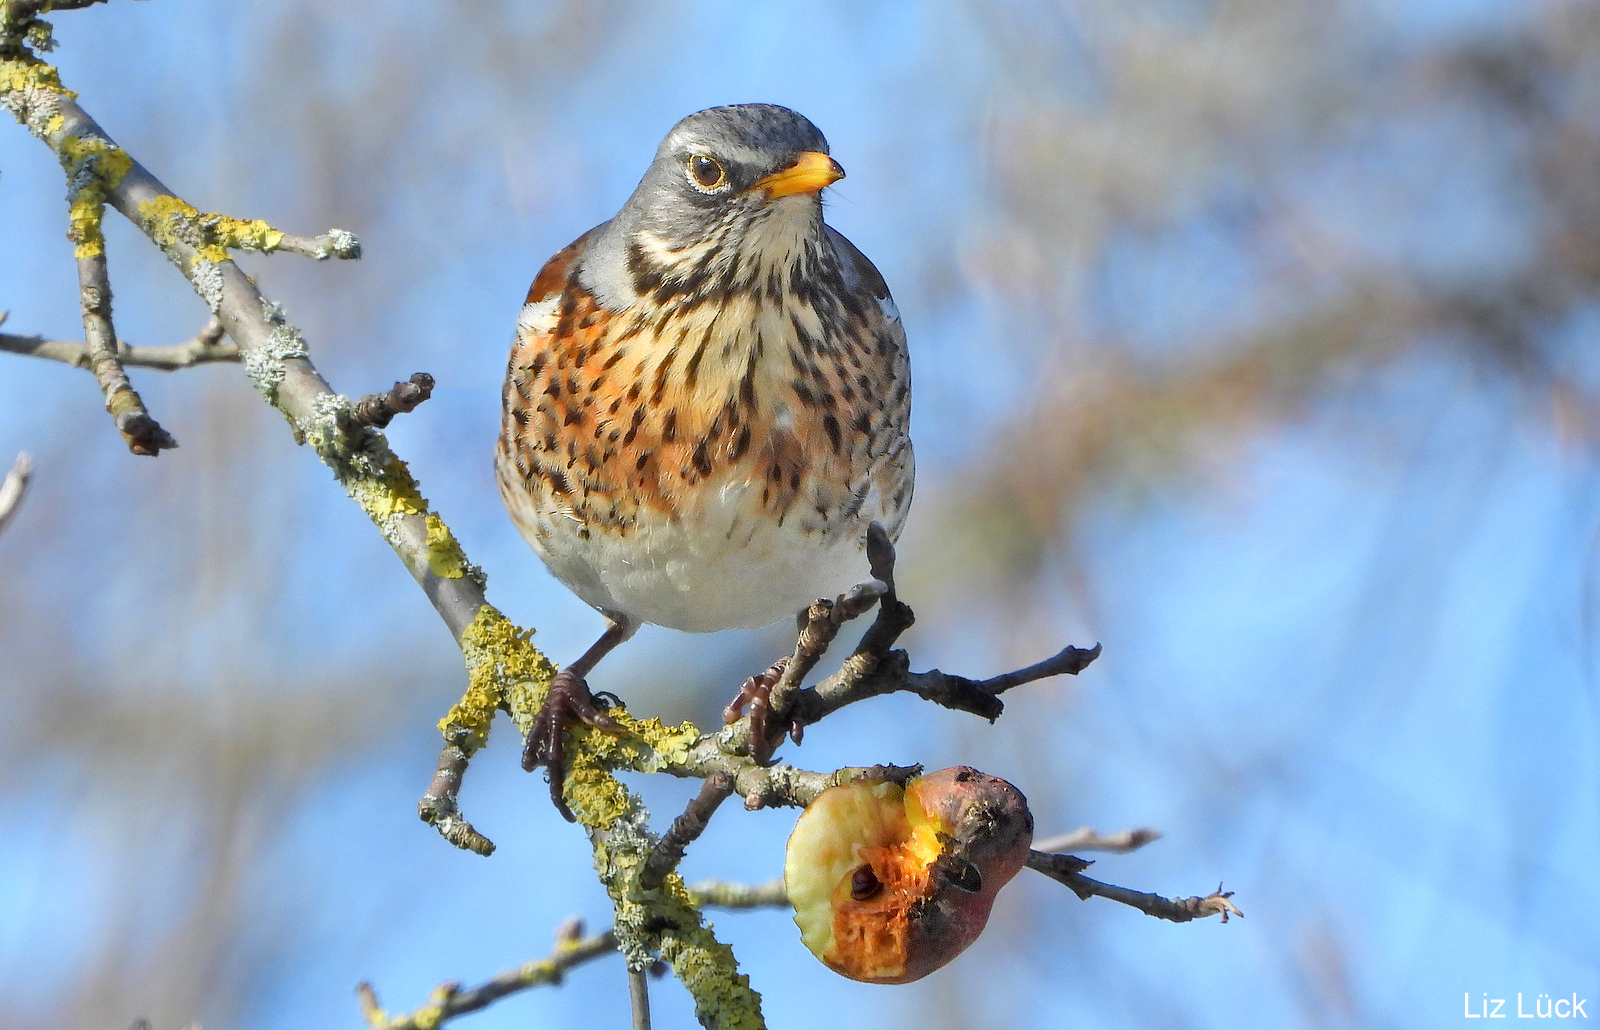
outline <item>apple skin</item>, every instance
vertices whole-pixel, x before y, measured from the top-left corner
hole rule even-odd
[[[977,939],[986,924],[996,893],[1024,866],[1032,840],[1033,821],[1023,794],[1008,781],[959,765],[929,773],[902,786],[888,782],[856,782],[825,789],[802,814],[788,842],[784,879],[804,944],[829,967],[849,978],[871,983],[904,983],[917,980],[951,961]]]

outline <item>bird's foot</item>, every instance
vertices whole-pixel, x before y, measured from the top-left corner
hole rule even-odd
[[[565,732],[572,724],[579,723],[613,733],[624,733],[624,727],[607,715],[605,709],[611,705],[603,698],[615,698],[610,694],[592,695],[585,680],[569,670],[561,670],[551,680],[546,698],[525,741],[522,759],[523,770],[531,772],[542,764],[547,767],[552,802],[563,817],[571,823],[576,819],[563,798],[566,771],[565,752]]]
[[[790,660],[786,656],[777,661],[763,673],[749,677],[742,683],[735,697],[726,707],[723,714],[725,724],[732,724],[742,717],[748,707],[750,726],[749,744],[751,756],[760,764],[768,764],[776,747],[782,742],[784,734],[780,734],[776,740],[768,738],[768,721],[771,714],[769,700],[771,691],[781,677]],[[803,724],[792,718],[784,732],[799,745],[803,735]]]

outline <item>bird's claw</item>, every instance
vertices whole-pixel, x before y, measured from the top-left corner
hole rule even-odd
[[[767,765],[783,735],[774,740],[769,739],[767,726],[770,713],[769,699],[772,688],[776,685],[789,661],[789,657],[783,657],[761,674],[749,677],[742,683],[735,697],[726,707],[723,714],[725,724],[732,724],[742,717],[748,707],[750,725],[749,744],[751,756],[758,764]],[[785,732],[797,745],[801,743],[804,726],[796,719],[791,719]]]
[[[565,752],[565,731],[575,722],[613,733],[623,732],[624,728],[604,711],[617,696],[604,692],[592,695],[585,680],[569,670],[563,670],[552,677],[545,700],[525,741],[522,759],[523,770],[531,772],[542,764],[547,767],[552,803],[568,822],[576,819],[563,797],[566,771]]]

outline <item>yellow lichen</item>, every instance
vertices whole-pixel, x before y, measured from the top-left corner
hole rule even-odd
[[[544,690],[555,673],[555,666],[531,643],[532,631],[519,628],[488,604],[482,606],[472,622],[462,634],[461,645],[469,676],[468,688],[463,696],[439,723],[439,729],[448,739],[456,740],[469,756],[486,742],[490,725],[496,712],[511,690],[531,690],[542,704]]]
[[[164,249],[181,242],[194,250],[192,261],[220,262],[228,259],[227,250],[273,251],[281,245],[285,234],[261,220],[246,220],[209,212],[203,213],[177,196],[163,195],[139,204],[140,219],[145,232]]]
[[[398,516],[424,515],[430,505],[421,495],[405,463],[397,457],[391,456],[391,460],[383,466],[377,477],[363,479],[358,487],[353,480],[350,487],[357,501],[374,522],[380,523]]]
[[[583,825],[598,827],[609,825],[628,814],[630,801],[627,791],[608,771],[593,762],[589,751],[580,742],[577,747],[568,750],[569,767],[564,778],[565,796],[568,804]]]
[[[102,201],[92,196],[87,191],[83,191],[69,204],[69,216],[68,239],[74,242],[74,257],[79,258],[94,257],[104,253],[102,226],[104,206]]]
[[[430,513],[426,517],[428,555],[430,570],[435,576],[450,579],[462,578],[465,574],[466,558],[454,536],[438,515]]]
[[[736,958],[730,946],[717,940],[712,931],[696,919],[690,928],[667,934],[663,940],[660,954],[694,998],[698,1020],[704,1026],[714,1026],[722,1030],[760,1030],[765,1026],[761,1011],[761,995],[751,988],[748,976],[739,972]]]
[[[132,167],[132,158],[120,147],[103,138],[89,136],[67,135],[61,140],[58,151],[64,163],[73,166],[87,162],[93,162],[97,176],[108,188],[117,186]]]
[[[0,58],[0,93],[20,93],[30,90],[40,90],[70,99],[76,99],[77,93],[62,86],[57,68],[45,62],[19,57]]]
[[[102,227],[105,201],[109,191],[119,185],[133,165],[132,159],[123,149],[100,137],[69,135],[60,140],[57,151],[70,185],[68,238],[75,243],[75,256],[81,258],[103,255],[104,245]]]

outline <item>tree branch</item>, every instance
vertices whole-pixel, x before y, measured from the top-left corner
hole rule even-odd
[[[493,846],[460,815],[456,802],[465,770],[501,710],[525,731],[539,709],[555,669],[522,631],[484,601],[484,574],[471,563],[379,431],[394,415],[425,401],[432,384],[424,374],[355,403],[333,391],[311,363],[305,339],[229,257],[230,250],[289,250],[319,258],[359,255],[354,237],[336,231],[311,240],[288,236],[266,224],[199,211],[175,195],[110,139],[28,47],[48,42],[48,27],[32,16],[49,6],[34,0],[0,0],[0,103],[54,150],[67,174],[84,296],[86,357],[109,399],[148,420],[126,380],[110,318],[110,290],[100,243],[100,217],[107,203],[134,222],[176,264],[236,346],[235,355],[268,403],[285,416],[298,441],[309,444],[384,536],[423,590],[461,648],[469,679],[467,691],[439,725],[447,743],[418,812],[454,843],[487,855]],[[881,766],[822,774],[753,760],[748,722],[712,733],[637,719],[618,708],[614,716],[627,732],[615,735],[578,729],[568,768],[569,800],[590,836],[597,868],[616,912],[615,930],[591,938],[561,939],[552,957],[514,969],[469,992],[449,983],[437,989],[424,1009],[395,1021],[382,1012],[370,987],[361,987],[363,1012],[372,1027],[430,1026],[537,983],[557,982],[570,965],[620,949],[632,970],[644,970],[658,958],[670,963],[694,1000],[703,1025],[761,1025],[760,1000],[672,867],[732,786],[751,808],[774,804],[804,805],[829,785],[865,778],[904,782],[921,769]],[[799,727],[847,704],[894,690],[910,690],[947,706],[994,717],[1002,710],[996,695],[1019,684],[1085,667],[1100,651],[1069,648],[1045,662],[983,681],[909,670],[909,660],[891,647],[915,616],[895,595],[892,547],[879,526],[867,538],[873,580],[809,613],[775,693]],[[651,831],[643,805],[612,773],[619,768],[708,779],[701,795],[662,841]],[[879,613],[839,672],[809,691],[799,686],[843,626],[875,603]],[[1080,864],[1068,874],[1075,890],[1122,891],[1079,876]],[[155,423],[123,422],[124,434],[160,433]],[[783,894],[766,889],[747,895],[778,903]]]
[[[1050,658],[1023,669],[978,681],[937,671],[911,673],[907,653],[891,649],[900,635],[916,621],[912,609],[898,598],[894,586],[895,549],[880,525],[873,524],[868,533],[868,556],[873,578],[832,601],[820,600],[809,607],[802,618],[795,651],[786,661],[768,697],[771,713],[767,744],[786,728],[798,742],[801,730],[848,704],[889,693],[907,690],[947,708],[970,712],[994,721],[1004,708],[997,695],[1016,686],[1057,675],[1079,673],[1101,654],[1100,644],[1088,649],[1070,646]],[[876,599],[878,614],[850,656],[842,662],[838,671],[814,687],[801,689],[798,685],[805,674],[814,668],[844,623],[865,613]],[[715,735],[717,748],[728,754],[762,754],[765,748],[750,740],[752,722],[759,726],[764,720],[756,718],[730,724]],[[750,796],[745,787],[747,770],[719,763],[740,775],[740,792]]]
[[[435,987],[424,1006],[409,1014],[393,1016],[382,1010],[373,987],[364,981],[357,989],[364,1020],[371,1030],[432,1030],[452,1018],[482,1009],[503,997],[535,987],[560,984],[567,969],[616,952],[619,944],[613,928],[585,937],[581,920],[573,919],[557,929],[555,950],[548,956],[504,971],[479,986],[464,990],[453,981]],[[781,881],[754,886],[709,880],[690,889],[697,904],[728,909],[782,907],[788,904]]]
[[[670,827],[647,857],[638,877],[639,888],[643,890],[654,890],[660,887],[666,875],[676,869],[689,845],[703,833],[716,810],[733,791],[734,777],[726,771],[720,770],[706,776],[699,793]]]
[[[303,335],[228,256],[228,249],[274,249],[283,236],[268,225],[198,211],[177,196],[114,142],[61,84],[53,68],[27,55],[0,58],[0,102],[57,153],[70,177],[84,174],[85,155],[120,154],[103,179],[103,200],[139,227],[176,265],[237,345],[240,361],[265,398],[289,420],[298,440],[312,444],[354,500],[366,511],[409,570],[457,640],[485,606],[481,572],[466,562],[450,530],[430,511],[409,474],[377,431],[351,421],[349,401],[334,392],[311,364]]]
[[[1033,849],[1027,860],[1027,866],[1068,886],[1083,900],[1099,896],[1133,907],[1151,916],[1179,923],[1219,915],[1225,924],[1231,915],[1242,918],[1243,914],[1231,901],[1234,892],[1223,892],[1220,883],[1217,891],[1207,896],[1171,899],[1156,894],[1136,891],[1083,876],[1081,871],[1091,863],[1071,855],[1049,854]]]
[[[486,857],[494,851],[495,845],[459,814],[458,797],[463,777],[470,758],[460,744],[451,741],[442,749],[435,775],[426,794],[419,800],[419,814],[423,821],[435,827],[448,842],[457,847]]]
[[[359,259],[362,255],[362,248],[358,238],[351,232],[340,229],[331,229],[327,233],[314,237],[307,237],[282,234],[276,246],[271,249],[302,255],[321,261],[333,258],[344,260]]]
[[[80,296],[89,366],[104,393],[106,409],[113,417],[117,428],[132,454],[155,457],[161,450],[177,448],[177,441],[150,416],[142,400],[129,381],[117,355],[117,342],[112,321],[112,295],[103,248],[99,243],[99,210],[97,205],[93,231],[96,238],[92,244],[79,238],[77,263],[80,285]]]
[[[651,1030],[651,1023],[647,973],[646,969],[629,967],[628,973],[629,992],[633,1030]]]
[[[504,997],[534,987],[561,983],[567,969],[618,951],[614,931],[608,929],[600,934],[567,940],[558,939],[555,950],[546,958],[529,962],[501,973],[481,985],[463,991],[456,982],[447,982],[434,989],[424,1006],[409,1014],[392,1017],[382,1009],[372,985],[363,981],[357,991],[364,1021],[373,1030],[432,1030],[452,1018],[479,1010]]]
[[[172,371],[213,362],[238,362],[240,358],[238,347],[227,339],[219,321],[213,316],[193,339],[180,344],[145,346],[130,345],[120,338],[116,344],[116,358],[123,367],[140,367],[163,371]],[[0,333],[0,351],[61,362],[79,368],[91,368],[89,347],[83,342],[50,340],[38,335],[28,336]],[[0,311],[0,324],[4,323],[7,313]]]
[[[784,882],[780,879],[761,884],[751,885],[722,881],[703,881],[689,886],[688,891],[698,904],[732,910],[787,906],[788,900]]]

